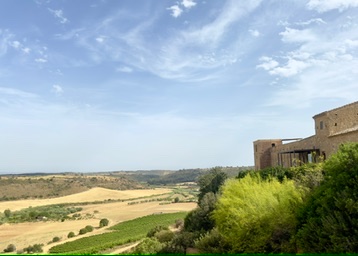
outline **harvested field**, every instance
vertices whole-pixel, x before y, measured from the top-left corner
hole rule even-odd
[[[129,190],[114,190],[102,188],[94,188],[87,191],[62,197],[46,199],[36,199],[26,200],[10,201],[0,202],[0,213],[9,208],[12,211],[20,210],[25,208],[39,206],[55,204],[68,203],[89,202],[98,201],[102,201],[110,199],[126,199],[157,195],[171,192],[171,189],[151,189]]]
[[[72,231],[77,235],[80,229],[88,225],[95,227],[95,231],[70,239],[74,240],[84,236],[89,236],[100,233],[107,232],[105,228],[97,229],[100,219],[107,218],[110,222],[110,226],[120,222],[151,214],[168,213],[183,211],[190,211],[196,207],[197,203],[184,203],[166,204],[160,205],[160,202],[155,201],[151,202],[128,205],[128,202],[117,202],[101,204],[93,204],[82,206],[83,210],[79,213],[83,216],[92,214],[93,218],[77,220],[67,220],[63,222],[43,221],[29,223],[9,224],[0,225],[0,251],[7,247],[8,244],[13,243],[19,250],[30,245],[41,243],[45,244],[44,248],[44,252],[54,245],[69,241],[67,234]],[[99,188],[95,188],[88,191],[68,196],[50,199],[36,200],[28,200],[0,202],[0,211],[2,212],[6,209],[10,209],[13,211],[33,206],[64,203],[103,201],[109,199],[127,199],[148,196],[153,196],[152,198],[157,198],[162,196],[154,196],[158,195],[171,192],[171,189],[133,190],[121,191]],[[61,241],[48,245],[46,244],[56,236],[61,237]]]

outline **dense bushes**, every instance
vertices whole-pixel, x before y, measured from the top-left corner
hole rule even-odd
[[[254,253],[277,252],[295,252],[289,242],[290,238],[294,231],[296,222],[295,217],[295,210],[302,202],[303,192],[296,188],[293,181],[283,180],[281,184],[276,178],[263,180],[259,175],[255,176],[248,175],[245,178],[237,180],[229,180],[223,187],[221,196],[216,206],[213,216],[219,231],[231,246],[234,253]]]
[[[358,143],[341,146],[339,151],[325,162],[324,167],[326,174],[324,181],[312,195],[298,216],[300,224],[296,237],[298,246],[303,252],[318,253],[326,252],[327,253],[354,253],[358,252],[358,164]]]

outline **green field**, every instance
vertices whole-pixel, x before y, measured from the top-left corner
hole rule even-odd
[[[139,240],[145,237],[149,230],[158,225],[167,226],[174,224],[175,220],[182,219],[186,216],[187,212],[177,212],[179,213],[162,214],[150,215],[121,223],[120,223],[110,228],[111,232],[78,239],[74,241],[55,246],[50,249],[50,253],[73,254],[95,254],[106,249],[116,246]]]

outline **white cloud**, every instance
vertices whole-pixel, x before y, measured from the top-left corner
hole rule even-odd
[[[316,39],[316,37],[314,33],[309,29],[299,30],[286,27],[285,31],[280,33],[278,33],[282,36],[282,40],[283,42],[296,43],[311,41],[317,40]]]
[[[345,40],[345,43],[348,47],[353,48],[358,47],[358,40],[354,40],[349,39]]]
[[[98,36],[95,40],[100,43],[103,43],[105,41],[105,37],[101,36],[99,38]]]
[[[307,4],[307,8],[311,10],[315,10],[322,13],[325,12],[332,10],[337,9],[340,11],[342,11],[351,7],[358,7],[358,0],[310,0]]]
[[[172,11],[172,14],[171,15],[176,18],[180,16],[182,14],[183,10],[177,5],[174,5],[166,9]]]
[[[54,16],[54,17],[58,19],[60,23],[64,24],[69,22],[69,20],[65,17],[64,16],[63,11],[61,9],[57,10],[55,10],[48,8],[48,9]]]
[[[258,68],[263,68],[265,70],[271,70],[279,65],[279,63],[271,58],[266,56],[264,56],[260,58],[261,64],[256,66]]]
[[[316,19],[311,19],[307,21],[301,22],[297,22],[294,24],[304,26],[309,25],[313,23],[321,24],[325,24],[327,23],[320,18],[314,18]]]
[[[282,76],[284,77],[288,77],[296,75],[301,72],[312,64],[302,61],[300,61],[290,58],[286,64],[286,65],[280,67],[276,67],[272,68],[269,72],[269,74],[274,75]]]
[[[133,72],[133,69],[129,67],[125,66],[120,67],[116,68],[116,72],[120,72],[129,73]]]
[[[54,93],[58,95],[62,95],[64,92],[63,88],[59,85],[56,84],[52,86],[52,89]]]
[[[183,0],[181,4],[186,8],[190,9],[192,7],[196,6],[196,2],[195,4],[194,0]]]
[[[10,44],[13,48],[18,49],[21,45],[22,44],[18,41],[14,41],[10,42]]]
[[[48,61],[46,59],[42,58],[37,58],[36,57],[35,62],[41,63],[45,63]]]
[[[255,37],[259,37],[260,36],[260,32],[257,30],[252,30],[250,29],[249,31],[251,35]]]
[[[31,49],[27,47],[23,48],[22,47],[22,51],[27,54],[30,53]]]

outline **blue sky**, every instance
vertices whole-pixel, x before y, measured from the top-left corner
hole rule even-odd
[[[352,0],[205,0],[146,0],[96,1],[44,0],[24,1],[2,0],[0,6],[0,173],[79,171],[112,171],[119,170],[203,168],[217,166],[242,166],[253,165],[253,141],[258,139],[304,137],[314,134],[312,115],[358,100],[358,0]]]

